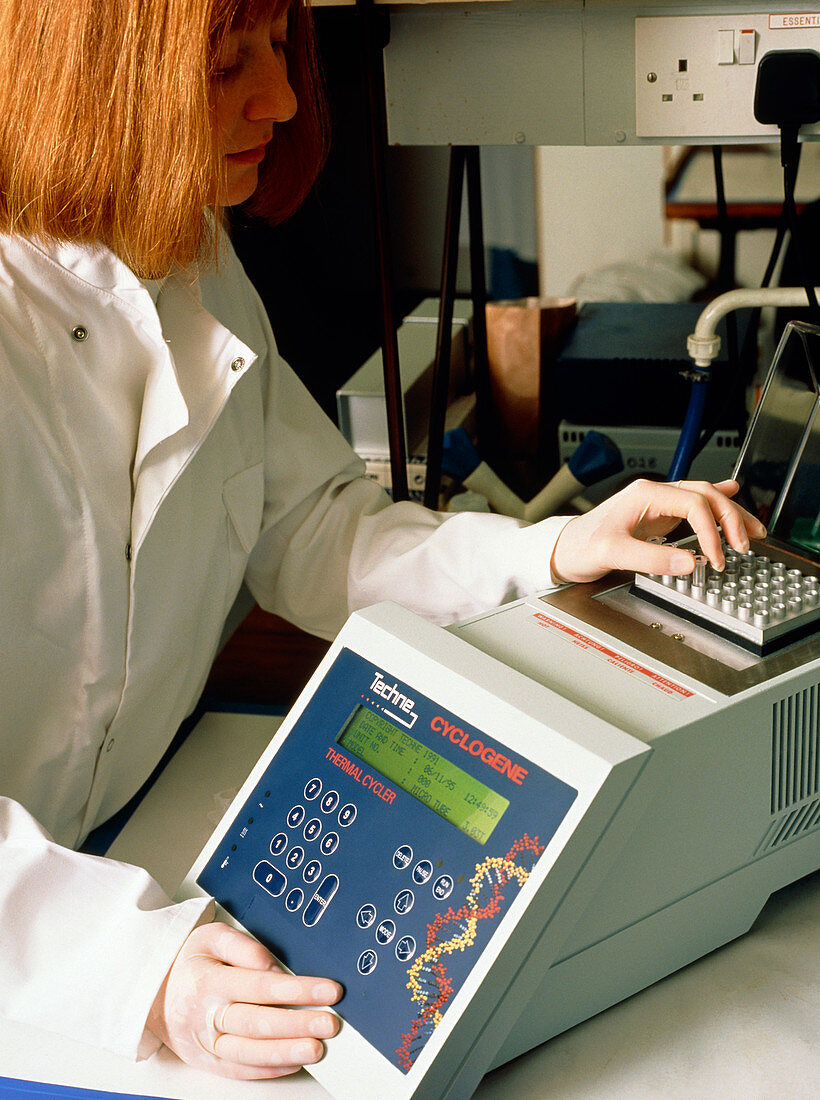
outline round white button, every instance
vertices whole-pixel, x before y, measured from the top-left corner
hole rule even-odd
[[[318,777],[314,777],[305,785],[304,792],[304,797],[309,801],[314,800],[320,793],[322,789],[322,782]]]
[[[378,943],[384,945],[390,943],[396,935],[396,925],[392,920],[388,919],[380,922],[376,930],[375,936]]]
[[[396,869],[402,870],[407,868],[413,860],[413,850],[410,846],[405,844],[396,849],[393,856],[393,864]]]
[[[375,920],[377,912],[375,906],[371,903],[366,903],[360,907],[356,917],[356,922],[359,928],[364,929],[369,928]]]
[[[367,949],[361,953],[357,962],[357,969],[360,974],[367,975],[371,973],[375,970],[378,960],[377,953],[371,949]]]
[[[433,871],[433,866],[431,860],[421,860],[415,866],[412,873],[413,881],[419,885],[423,885],[431,878]]]
[[[348,827],[356,819],[357,811],[355,804],[348,803],[339,811],[338,820],[340,827]]]
[[[402,890],[396,896],[394,900],[394,910],[399,914],[410,912],[413,907],[415,899],[412,890]]]

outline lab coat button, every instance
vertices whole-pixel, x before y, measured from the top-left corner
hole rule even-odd
[[[113,747],[115,742],[113,738],[107,742],[105,749],[106,753],[110,752]]]
[[[240,371],[244,367],[245,363],[245,359],[242,357],[236,357],[231,363],[231,369],[236,372]]]
[[[76,325],[72,330],[72,336],[76,341],[81,342],[85,341],[89,335],[88,329],[83,325]]]
[[[125,555],[126,561],[131,561],[133,552],[132,548],[132,544],[130,542],[126,544],[125,551]]]

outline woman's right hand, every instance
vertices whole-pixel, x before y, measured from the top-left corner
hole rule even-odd
[[[324,1051],[322,1040],[337,1034],[340,1019],[332,1013],[308,1008],[289,1008],[285,1005],[318,1006],[334,1004],[342,995],[342,987],[327,979],[290,975],[282,970],[265,947],[247,935],[218,921],[195,928],[185,941],[155,999],[147,1023],[148,1029],[187,1063],[226,1077],[246,1080],[284,1076],[320,1059]]]

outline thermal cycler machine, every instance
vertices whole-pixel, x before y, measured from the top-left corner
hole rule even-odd
[[[383,1100],[466,1098],[483,1073],[748,931],[771,893],[820,867],[820,524],[818,334],[806,325],[788,325],[737,467],[743,501],[767,522],[770,535],[744,555],[730,553],[722,576],[698,557],[691,578],[618,576],[516,602],[443,631],[388,603],[352,615],[193,867],[180,892],[215,895],[224,915],[260,938],[291,970],[327,975],[343,982],[342,1029],[312,1073],[334,1097],[359,1098],[365,1085]]]

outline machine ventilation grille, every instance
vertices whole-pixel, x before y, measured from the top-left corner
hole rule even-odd
[[[782,845],[820,826],[820,706],[820,683],[774,703],[772,713],[772,757],[770,809],[773,819],[758,851],[762,852]]]
[[[820,683],[774,703],[772,715],[772,757],[771,812],[777,814],[804,800],[820,793]]]

